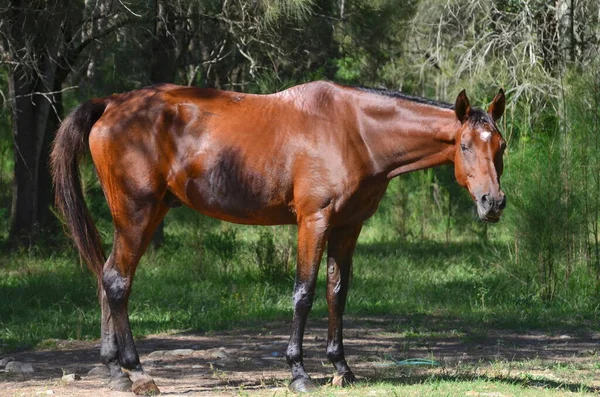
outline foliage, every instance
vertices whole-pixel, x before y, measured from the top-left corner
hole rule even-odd
[[[215,255],[218,262],[216,264],[219,269],[222,269],[223,274],[227,274],[231,260],[240,248],[237,236],[237,230],[232,228],[223,231],[215,232],[208,232],[203,239],[203,245],[207,251]]]
[[[570,183],[571,195],[577,198],[578,208],[574,209],[579,213],[580,228],[577,238],[580,243],[579,247],[575,247],[575,255],[587,264],[596,281],[597,291],[600,292],[600,235],[599,231],[600,215],[600,65],[597,59],[584,71],[573,70],[566,79],[569,85],[564,98],[565,114],[565,143],[569,149],[567,154],[569,162],[568,178]]]
[[[553,139],[542,136],[519,151],[519,159],[513,160],[519,163],[521,172],[517,171],[512,175],[507,183],[515,210],[509,216],[509,221],[514,231],[516,256],[515,261],[536,272],[537,280],[531,280],[538,285],[539,294],[543,300],[552,300],[563,283],[568,283],[575,259],[573,249],[575,243],[581,236],[581,203],[578,195],[571,190],[571,181],[567,179],[573,176],[568,174],[572,163],[565,157],[563,137],[559,136]]]
[[[259,2],[263,9],[265,23],[271,23],[285,16],[287,16],[300,21],[306,19],[311,14],[312,8],[314,2],[311,0],[263,0]]]
[[[290,279],[290,275],[292,255],[292,248],[293,244],[289,240],[283,239],[276,239],[273,231],[267,228],[263,228],[259,233],[259,237],[257,241],[254,245],[254,249],[256,256],[256,260],[259,272],[261,278],[267,281],[273,282]]]

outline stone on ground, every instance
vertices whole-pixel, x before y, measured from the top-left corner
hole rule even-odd
[[[188,356],[193,354],[195,350],[191,349],[176,349],[165,353],[165,355],[174,356]]]
[[[7,364],[5,368],[7,372],[18,373],[33,373],[34,369],[31,363],[25,363],[17,361],[12,361]]]
[[[161,358],[166,355],[166,351],[162,350],[156,350],[158,351],[154,351],[148,354],[148,358],[156,359],[157,358]]]
[[[81,376],[77,374],[73,373],[74,374],[68,374],[64,375],[61,379],[66,382],[71,382],[79,380],[81,380]]]
[[[9,362],[14,361],[14,357],[8,357],[6,358],[0,359],[0,368],[4,368]]]
[[[220,347],[222,348],[216,349],[210,353],[210,358],[217,359],[225,359],[229,358],[230,355],[227,352],[224,347]]]

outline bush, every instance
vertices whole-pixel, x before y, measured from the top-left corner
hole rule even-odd
[[[206,234],[203,240],[203,245],[206,252],[216,256],[218,268],[222,274],[227,274],[229,271],[229,264],[233,261],[241,246],[240,242],[237,235],[237,229],[231,228],[223,231],[219,231],[215,232],[211,231]]]
[[[290,264],[292,255],[292,248],[290,244],[276,244],[272,231],[266,228],[262,228],[259,233],[259,239],[254,245],[254,249],[260,277],[267,281],[276,281],[288,278],[290,271]]]
[[[517,158],[514,162],[516,170],[506,185],[511,202],[511,210],[506,214],[515,239],[516,263],[530,275],[535,275],[535,279],[528,281],[536,283],[538,292],[542,301],[549,301],[555,298],[561,282],[568,283],[574,259],[573,250],[574,242],[580,235],[579,201],[577,195],[572,194],[571,181],[566,174],[571,162],[562,149],[562,138],[558,133],[554,138],[541,136],[521,148]]]

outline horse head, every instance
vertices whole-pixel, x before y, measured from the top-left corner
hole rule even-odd
[[[480,219],[486,222],[498,222],[506,203],[506,197],[500,186],[500,180],[503,170],[503,154],[507,145],[497,128],[496,121],[503,115],[505,107],[505,98],[504,93],[501,88],[490,105],[487,112],[471,107],[465,91],[461,91],[456,100],[455,107],[455,114],[460,122],[460,126],[456,133],[454,159],[456,181],[468,190],[477,206],[477,211]]]

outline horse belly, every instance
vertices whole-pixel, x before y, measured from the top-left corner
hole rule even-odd
[[[185,185],[185,192],[186,204],[206,215],[223,220],[236,223],[265,225],[288,224],[295,223],[296,219],[291,208],[291,188],[287,189],[279,179],[273,175],[260,173],[228,163],[224,166],[216,165],[201,171],[188,179]]]

